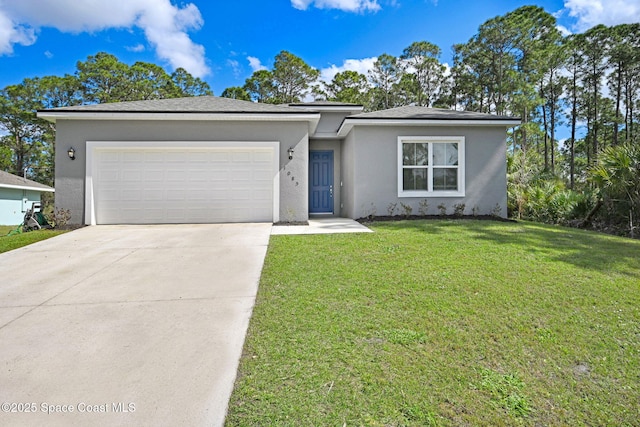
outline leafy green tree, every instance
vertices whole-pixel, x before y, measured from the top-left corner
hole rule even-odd
[[[579,72],[581,60],[581,56],[579,44],[581,41],[574,36],[570,36],[564,43],[564,48],[566,60],[565,67],[568,74],[565,78],[565,86],[567,89],[567,101],[570,107],[570,128],[569,151],[569,172],[570,180],[569,189],[575,189],[575,178],[576,172],[575,168],[576,140],[576,132],[577,130],[579,93],[580,89],[579,82]]]
[[[620,126],[625,125],[625,140],[629,139],[629,130],[633,130],[633,108],[640,95],[640,24],[634,24],[623,24],[608,29],[610,48],[609,52],[610,58],[609,62],[613,70],[609,75],[607,82],[609,90],[615,97],[615,119],[613,125],[613,144],[617,145],[619,141]],[[623,105],[625,111],[624,118],[622,112]]]
[[[481,112],[495,113],[500,115],[509,114],[509,97],[515,92],[516,82],[514,47],[514,37],[513,30],[508,24],[504,17],[496,17],[481,25],[477,34],[470,39],[466,44],[456,45],[457,51],[458,67],[464,67],[457,73],[463,73],[476,80],[475,84],[470,86],[480,89],[475,96],[478,99],[472,102]]]
[[[599,142],[599,133],[601,125],[600,118],[600,106],[602,81],[608,66],[607,59],[609,47],[608,29],[603,25],[599,25],[576,37],[581,47],[582,60],[580,69],[582,78],[587,111],[587,126],[589,130],[588,134],[591,144],[591,160],[596,162],[600,147]]]
[[[45,109],[79,105],[84,104],[82,89],[79,80],[74,76],[68,74],[62,77],[52,75],[34,79],[38,81],[37,87],[38,89],[40,102]]]
[[[251,77],[246,80],[243,89],[250,95],[251,101],[264,103],[269,102],[274,98],[274,93],[275,89],[273,81],[273,74],[267,70],[258,70],[253,73]]]
[[[236,86],[224,89],[221,95],[222,97],[240,100],[251,101],[251,98],[248,92],[242,87]]]
[[[305,63],[302,59],[286,51],[281,51],[275,58],[274,66],[272,71],[274,94],[273,98],[268,101],[274,103],[291,103],[300,102],[310,90],[313,83],[316,82],[319,76],[319,71]]]
[[[123,82],[121,82],[122,86],[127,88],[124,92],[125,99],[129,101],[140,100],[161,99],[174,97],[178,95],[177,91],[170,76],[159,65],[143,62],[137,62],[129,67],[126,73],[127,79]]]
[[[559,53],[554,51],[561,41],[561,35],[557,29],[556,19],[542,8],[537,6],[523,6],[505,15],[504,22],[510,33],[512,48],[511,54],[515,61],[514,93],[510,97],[509,111],[520,116],[523,122],[523,145],[527,145],[527,124],[538,117],[539,109],[544,108],[556,113],[555,99],[560,95],[554,94],[554,100],[549,103],[544,101],[536,88],[537,83],[543,78],[546,71],[552,70],[557,64],[550,64],[550,57]],[[548,131],[545,135],[545,141],[547,149],[546,164],[549,169],[549,151],[552,157],[551,162],[553,167],[555,138],[548,139]],[[555,113],[546,118],[546,111],[542,111],[543,120],[549,119],[545,130],[555,129]],[[550,82],[550,93],[556,91],[555,77]],[[554,77],[558,76],[556,71]]]
[[[21,84],[9,86],[0,91],[0,128],[8,133],[2,140],[2,146],[11,151],[12,163],[12,173],[22,176],[27,169],[36,168],[43,155],[47,150],[47,144],[51,139],[51,128],[45,121],[36,117],[36,111],[42,107],[38,93],[38,79],[25,79]],[[52,170],[48,174],[48,184],[52,177]]]
[[[331,82],[326,84],[325,88],[328,100],[347,103],[360,104],[364,105],[366,101],[367,92],[369,88],[367,81],[366,76],[355,71],[348,70],[335,74]]]
[[[179,68],[170,75],[161,67],[155,64],[144,62],[137,62],[131,66],[121,62],[113,55],[104,52],[100,52],[95,55],[89,56],[85,62],[78,62],[76,76],[81,87],[83,103],[88,104],[130,101],[208,95],[212,94],[208,84],[190,75],[186,70]]]
[[[375,109],[388,109],[396,106],[396,103],[394,90],[400,81],[403,74],[403,70],[396,57],[383,52],[374,63],[373,67],[369,72],[369,80],[376,90],[373,93],[373,102],[376,107],[380,107]]]
[[[407,72],[404,72],[399,81],[393,85],[392,89],[393,99],[393,106],[413,105],[417,105],[418,92],[421,92],[420,85],[415,74]]]
[[[478,74],[473,66],[467,59],[471,52],[466,44],[457,44],[453,46],[453,66],[451,70],[452,78],[451,94],[450,105],[455,109],[461,108],[463,110],[481,112],[485,112],[484,103],[486,97]]]
[[[545,62],[540,60],[545,58],[544,50],[549,46],[557,44],[560,38],[554,17],[537,6],[524,6],[505,15],[492,18],[481,25],[477,33],[467,43],[454,46],[454,78],[462,78],[464,85],[456,84],[456,97],[460,97],[460,89],[473,90],[475,93],[465,95],[467,102],[479,111],[520,116],[526,125],[534,118],[543,102],[536,87],[545,68]],[[523,125],[520,134],[520,146],[526,150],[528,143],[528,127]]]
[[[176,96],[179,97],[202,96],[208,96],[213,95],[213,92],[208,84],[199,78],[193,76],[183,68],[177,68],[171,75],[171,80],[177,91]]]
[[[9,147],[9,143],[6,139],[10,138],[9,134],[4,136],[0,137],[0,170],[5,171],[13,171],[12,160],[12,152]]]
[[[640,145],[628,142],[622,145],[606,147],[602,152],[599,163],[592,166],[589,172],[591,180],[597,185],[610,212],[618,216],[626,216],[631,237],[635,237],[637,214],[640,209]],[[616,205],[622,203],[626,205],[621,211]]]
[[[623,30],[624,37],[623,39],[630,47],[626,50],[631,53],[624,69],[622,82],[623,86],[623,95],[625,102],[625,140],[640,143],[640,134],[636,125],[637,119],[635,113],[636,109],[640,107],[640,24],[631,24],[627,29]]]
[[[95,55],[88,57],[86,61],[77,63],[77,76],[80,82],[82,88],[84,104],[117,102],[129,100],[128,96],[130,91],[127,87],[127,82],[129,75],[129,68],[127,64],[121,62],[113,55],[104,52],[100,52]]]
[[[566,82],[562,75],[566,61],[566,51],[558,39],[557,43],[551,44],[539,53],[541,57],[540,61],[541,65],[541,70],[539,88],[539,95],[543,100],[542,107],[542,114],[545,144],[544,145],[544,158],[545,170],[555,173],[555,137],[556,129],[558,125],[560,112],[563,105],[564,86]]]
[[[404,86],[413,86],[413,98],[416,105],[423,106],[433,106],[434,103],[446,88],[445,84],[446,80],[445,75],[446,67],[440,63],[439,58],[441,51],[439,47],[427,41],[413,42],[409,47],[405,48],[400,58],[405,64],[407,68],[406,72],[414,76],[411,80],[413,80],[414,84]]]

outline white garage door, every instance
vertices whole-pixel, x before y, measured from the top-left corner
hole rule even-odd
[[[206,223],[227,222],[269,222],[273,221],[274,199],[274,149],[270,147],[254,147],[232,148],[228,147],[172,148],[96,148],[93,152],[93,199],[96,224]]]

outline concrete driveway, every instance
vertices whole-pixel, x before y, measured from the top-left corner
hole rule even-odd
[[[0,425],[62,425],[213,426],[222,425],[255,297],[271,228],[270,224],[215,224],[211,225],[104,226],[86,227],[0,256]]]

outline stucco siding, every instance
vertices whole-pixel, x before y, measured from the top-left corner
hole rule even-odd
[[[308,217],[308,123],[274,122],[220,122],[190,121],[125,121],[57,120],[56,155],[56,207],[70,210],[72,216],[69,224],[84,224],[85,210],[86,141],[222,141],[226,142],[241,141],[277,141],[280,145],[280,189],[280,221],[306,221]],[[68,159],[67,150],[71,145],[76,151],[76,160]],[[287,151],[290,147],[294,149],[293,159],[289,161]]]
[[[41,193],[36,191],[18,189],[4,188],[0,188],[0,225],[17,225],[22,223],[26,209],[30,208],[32,203],[41,201]]]
[[[354,205],[355,195],[355,147],[354,132],[352,132],[342,141],[341,152],[341,186],[341,216],[351,218],[356,218]]]
[[[501,216],[506,216],[506,133],[503,127],[391,127],[358,126],[352,130],[353,144],[353,158],[354,178],[353,199],[345,213],[354,218],[364,217],[371,214],[388,215],[390,204],[397,203],[396,215],[403,213],[400,203],[411,206],[413,214],[418,214],[421,201],[427,199],[429,207],[427,213],[434,215],[439,213],[437,206],[443,203],[447,206],[447,213],[452,214],[454,204],[465,204],[465,214],[472,214],[474,207],[478,215],[492,214],[498,205]],[[461,136],[465,138],[465,197],[398,197],[398,136]]]

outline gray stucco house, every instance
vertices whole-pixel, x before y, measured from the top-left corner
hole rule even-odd
[[[506,128],[520,124],[519,120],[510,117],[418,107],[403,107],[363,114],[361,105],[326,102],[271,105],[207,96],[201,97],[142,101],[60,108],[39,111],[37,116],[56,123],[56,206],[72,211],[71,224],[254,222],[306,222],[310,215],[333,215],[358,219],[373,214],[386,215],[389,203],[410,205],[417,214],[421,200],[428,200],[430,214],[437,214],[437,206],[444,202],[452,214],[454,205],[464,203],[467,213],[490,214],[498,205],[506,216]]]
[[[0,171],[0,225],[17,225],[22,223],[27,210],[31,208],[32,203],[41,201],[41,196],[43,192],[55,192],[54,188],[48,186],[4,171]]]

